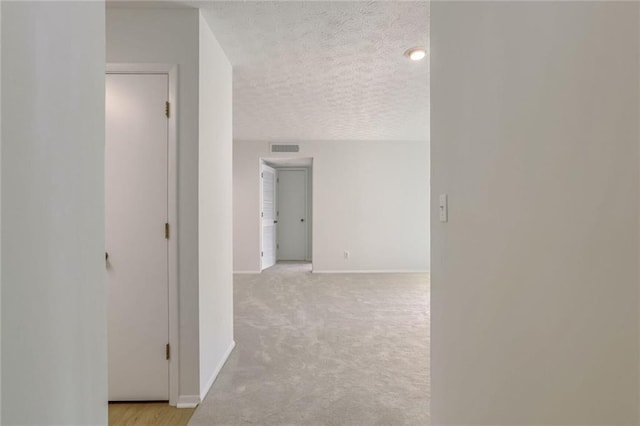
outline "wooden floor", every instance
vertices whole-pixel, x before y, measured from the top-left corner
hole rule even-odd
[[[183,408],[179,409],[170,405],[165,402],[142,402],[138,403],[109,403],[109,426],[116,426],[186,426],[196,408],[187,409]]]

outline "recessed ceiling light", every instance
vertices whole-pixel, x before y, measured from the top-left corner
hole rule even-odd
[[[418,61],[423,59],[426,55],[426,53],[425,49],[419,47],[413,48],[412,48],[406,51],[404,55],[414,61]]]

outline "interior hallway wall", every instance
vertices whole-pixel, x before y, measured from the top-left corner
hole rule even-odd
[[[179,350],[180,372],[179,395],[188,400],[198,399],[200,394],[199,358],[198,245],[198,172],[199,126],[198,99],[199,13],[197,9],[128,9],[108,8],[106,14],[107,48],[107,62],[134,63],[155,63],[178,64],[178,87],[177,96],[179,104],[176,111],[178,119],[178,245],[180,346]]]
[[[438,425],[623,425],[638,424],[639,377],[638,324],[638,225],[639,7],[636,3],[606,2],[435,2],[431,4],[432,193],[432,422]],[[438,194],[449,193],[449,223],[438,223]]]
[[[199,182],[198,186],[199,200],[199,314],[200,366],[200,397],[204,398],[235,344],[233,340],[233,300],[232,203],[232,66],[214,36],[202,11],[199,20]]]
[[[259,213],[260,189],[260,159],[282,157],[313,157],[313,267],[315,272],[346,271],[423,271],[429,270],[429,142],[349,141],[300,142],[300,153],[269,153],[269,142],[254,142],[234,141],[233,185],[234,199],[234,270],[238,272],[260,272],[260,217]],[[345,261],[344,250],[350,251],[350,259]]]
[[[63,425],[107,424],[106,305],[104,247],[105,17],[104,2],[5,2],[1,2],[2,76],[1,180],[2,228],[1,244],[2,316],[2,425],[58,424]]]
[[[2,275],[1,271],[2,267],[1,243],[2,237],[1,225],[2,221],[2,215],[1,178],[2,174],[1,170],[2,134],[2,101],[1,103],[2,93],[1,89],[2,85],[2,53],[1,55],[2,47],[2,8],[0,3],[0,332],[2,325],[1,321],[2,317],[1,311]],[[2,377],[2,356],[1,358],[2,350],[2,340],[0,335],[0,377]],[[1,390],[2,386],[0,384],[0,423],[1,425],[2,413],[2,394]]]

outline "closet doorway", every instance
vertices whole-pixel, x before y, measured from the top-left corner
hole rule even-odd
[[[277,262],[312,262],[312,224],[313,158],[279,158],[261,160],[261,235],[261,260],[262,270],[272,266]]]

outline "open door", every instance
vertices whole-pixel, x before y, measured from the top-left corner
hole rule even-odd
[[[262,241],[261,256],[261,269],[263,270],[275,264],[276,260],[276,231],[277,223],[276,200],[276,170],[266,164],[262,164],[261,169],[262,202],[261,205]]]
[[[291,261],[303,261],[308,259],[308,225],[307,200],[307,169],[279,169],[278,174],[278,219],[279,223],[278,232],[278,260]]]

